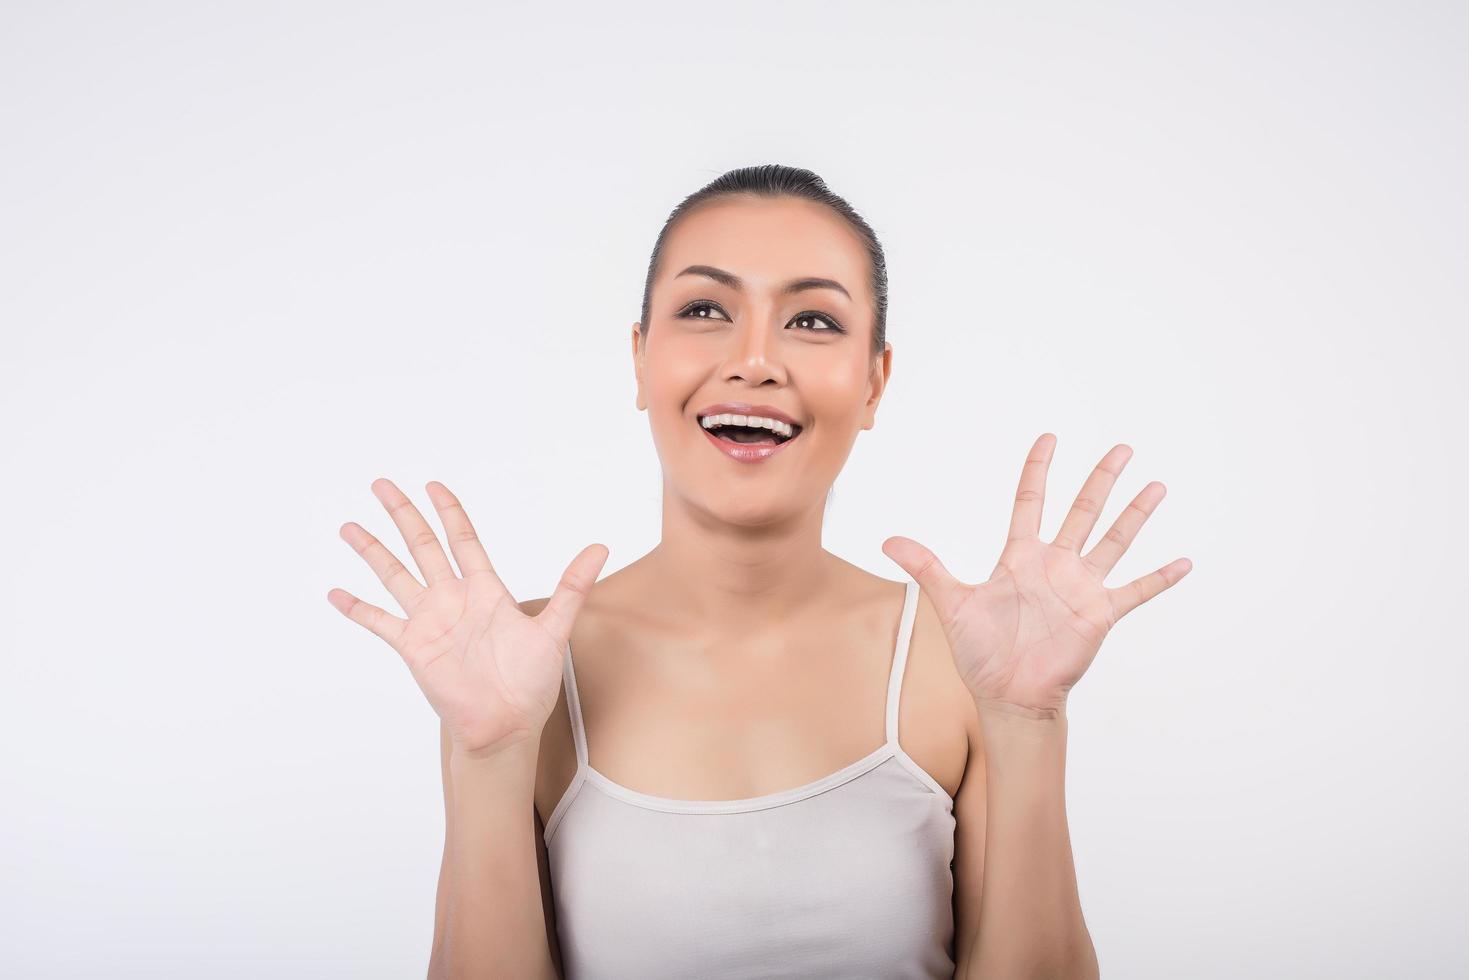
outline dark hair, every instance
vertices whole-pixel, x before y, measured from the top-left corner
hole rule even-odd
[[[871,227],[843,198],[830,191],[821,177],[809,170],[774,164],[765,164],[730,170],[683,200],[668,217],[655,242],[645,283],[640,320],[640,331],[646,336],[649,327],[651,292],[665,240],[678,220],[700,205],[721,198],[744,194],[773,198],[788,196],[806,199],[827,206],[848,222],[866,246],[870,259],[873,300],[873,353],[881,354],[885,345],[888,286],[884,252]]]

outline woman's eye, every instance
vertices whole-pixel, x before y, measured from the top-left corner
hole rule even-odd
[[[716,319],[721,318],[727,320],[717,306],[708,302],[701,301],[688,304],[677,316],[690,318],[709,319]],[[717,312],[722,316],[717,318],[710,314]]]
[[[797,315],[789,322],[799,329],[814,332],[822,332],[845,333],[844,328],[829,316],[811,310]],[[686,318],[731,321],[716,304],[706,301],[696,301],[685,306],[676,316]]]
[[[841,333],[845,330],[837,323],[826,315],[814,312],[805,312],[796,316],[791,322],[800,325],[798,329],[810,330],[814,332],[830,332]]]

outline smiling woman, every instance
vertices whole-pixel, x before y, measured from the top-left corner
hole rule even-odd
[[[386,479],[373,484],[425,573],[422,587],[368,532],[350,523],[342,531],[411,614],[403,621],[335,589],[333,603],[395,646],[440,717],[446,828],[430,975],[597,978],[946,977],[966,974],[1093,978],[1097,962],[1080,913],[1064,818],[1064,716],[1057,707],[1091,652],[1047,633],[1051,623],[1098,642],[1108,616],[1146,599],[1152,581],[1105,606],[1099,580],[1161,493],[1141,497],[1091,556],[1075,556],[1092,523],[1076,508],[1051,546],[1034,540],[1048,434],[1028,459],[1007,550],[990,583],[963,587],[918,543],[889,537],[884,550],[909,574],[897,581],[867,572],[821,547],[825,498],[863,430],[871,429],[894,364],[886,334],[887,276],[883,252],[869,225],[811,171],[771,165],[733,170],[681,202],[663,226],[652,251],[640,318],[629,331],[638,410],[646,411],[663,478],[661,540],[645,554],[599,581],[607,549],[593,544],[576,556],[549,598],[515,602],[494,571],[460,502],[439,482],[427,484],[461,572],[457,575],[416,507]],[[1099,503],[1125,459],[1118,446],[1082,492]]]
[[[891,367],[891,350],[885,339],[888,287],[885,256],[871,226],[814,174],[794,168],[768,165],[731,171],[684,199],[672,212],[653,245],[640,318],[631,335],[639,408],[647,411],[666,486],[695,513],[707,506],[724,513],[777,512],[824,501],[862,429],[870,429]],[[731,431],[751,415],[787,423],[797,438]],[[716,449],[734,470],[709,466],[706,448]]]
[[[565,658],[565,728],[557,711],[546,745],[545,838],[559,944],[568,977],[953,976],[954,793],[968,761],[968,707],[951,665],[946,678],[933,623],[926,624],[920,689],[938,710],[908,726],[908,739],[925,747],[917,761],[900,746],[898,710],[919,595],[913,582],[898,590],[819,549],[821,504],[862,430],[871,428],[892,364],[884,333],[887,284],[883,252],[867,223],[810,172],[771,166],[734,171],[683,201],[654,244],[641,318],[631,335],[638,408],[646,410],[665,476],[664,537],[654,552],[596,586]]]

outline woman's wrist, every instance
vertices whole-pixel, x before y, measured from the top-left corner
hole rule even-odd
[[[494,778],[508,775],[517,776],[529,772],[534,773],[537,764],[539,747],[536,739],[528,739],[492,753],[474,753],[462,751],[456,746],[451,749],[449,761],[451,770],[456,774],[463,774],[471,778]]]
[[[1002,718],[1018,718],[1034,721],[1050,721],[1065,720],[1065,704],[1051,708],[1040,708],[1023,706],[988,698],[977,697],[973,699],[982,718],[987,715]]]
[[[1067,729],[1067,717],[1063,706],[1053,709],[1036,709],[976,698],[975,703],[981,725],[982,732],[987,742],[992,743],[1012,738],[1030,742],[1065,741]]]

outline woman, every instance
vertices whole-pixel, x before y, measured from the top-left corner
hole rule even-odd
[[[423,585],[357,523],[341,529],[408,614],[406,621],[335,589],[332,604],[395,648],[441,719],[447,829],[430,975],[462,977],[968,977],[1096,977],[1099,968],[1080,908],[1064,810],[1065,699],[1120,616],[1178,581],[1191,567],[1183,558],[1119,589],[1101,583],[1165,493],[1151,482],[1089,553],[1080,552],[1131,449],[1116,445],[1092,472],[1054,541],[1038,540],[1045,478],[1056,440],[1044,433],[1027,456],[1002,556],[988,582],[962,584],[921,544],[891,536],[882,548],[910,580],[876,577],[821,548],[825,498],[861,430],[870,429],[892,368],[884,255],[870,227],[811,172],[772,165],[732,171],[682,202],[658,236],[631,341],[638,408],[647,412],[663,471],[662,538],[651,552],[598,582],[608,549],[591,544],[572,561],[550,598],[517,603],[503,587],[458,500],[439,482],[427,484],[459,572],[416,507],[387,479],[373,484],[424,576]]]

